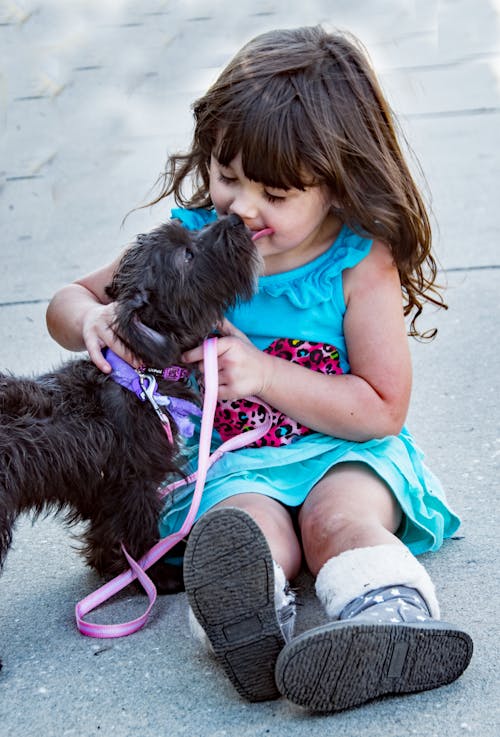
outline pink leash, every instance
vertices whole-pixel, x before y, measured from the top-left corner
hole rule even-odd
[[[267,411],[266,421],[257,429],[245,432],[226,441],[210,456],[210,451],[214,418],[217,400],[218,379],[217,360],[217,338],[209,338],[204,343],[205,387],[205,395],[201,425],[198,464],[198,470],[186,479],[175,482],[161,491],[162,497],[174,489],[196,480],[193,496],[188,513],[180,530],[161,540],[137,562],[122,548],[130,568],[107,583],[77,603],[75,610],[76,623],[80,632],[84,635],[96,638],[116,638],[132,634],[144,626],[155,603],[157,594],[154,584],[145,571],[163,556],[189,533],[196,517],[209,468],[226,453],[246,446],[264,436],[269,430],[272,422],[270,408],[259,399],[255,400],[264,406]],[[84,617],[134,581],[138,579],[148,595],[149,605],[144,613],[135,620],[116,624],[98,624],[85,621]]]

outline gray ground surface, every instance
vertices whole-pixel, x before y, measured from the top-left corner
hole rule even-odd
[[[82,637],[74,626],[73,605],[99,583],[73,550],[70,536],[57,521],[20,522],[0,585],[0,650],[5,664],[0,677],[0,734],[15,737],[81,735],[191,735],[207,737],[270,735],[402,736],[443,737],[470,734],[485,737],[498,735],[498,528],[492,529],[497,511],[499,442],[498,297],[500,292],[498,207],[500,83],[499,0],[462,1],[412,0],[210,1],[44,0],[0,3],[0,130],[0,205],[1,219],[0,368],[27,374],[50,368],[66,355],[46,334],[44,320],[47,299],[63,284],[111,259],[135,233],[166,218],[165,207],[134,212],[121,228],[125,213],[145,201],[169,150],[185,145],[191,130],[189,107],[235,50],[255,33],[274,27],[325,22],[357,33],[368,47],[384,88],[425,171],[435,213],[437,251],[448,288],[449,312],[427,315],[429,325],[438,324],[439,336],[432,345],[412,344],[416,379],[409,423],[463,520],[459,540],[448,542],[440,553],[424,557],[440,594],[444,617],[466,627],[475,640],[475,656],[466,674],[451,686],[416,696],[387,700],[331,717],[310,716],[282,701],[252,706],[241,701],[210,660],[198,652],[188,633],[184,595],[161,599],[147,628],[130,638],[103,642]],[[306,604],[300,609],[300,629],[320,619],[306,576],[298,584]],[[140,597],[125,597],[103,614],[116,619],[133,617],[145,603]]]

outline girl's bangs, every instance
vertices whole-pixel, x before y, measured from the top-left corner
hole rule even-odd
[[[236,116],[221,116],[223,121],[214,151],[215,158],[224,166],[229,166],[232,160],[241,152],[243,172],[247,178],[272,188],[285,189],[295,188],[303,190],[317,182],[313,174],[307,171],[307,157],[303,139],[298,133],[296,121],[290,111],[282,108],[283,113],[278,109],[270,110],[269,101],[263,100],[252,102],[251,109],[243,113],[239,111]]]

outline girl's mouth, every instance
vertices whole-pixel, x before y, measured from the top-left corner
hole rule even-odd
[[[270,235],[274,233],[274,230],[271,228],[265,228],[256,232],[252,235],[252,239],[254,242],[258,240],[263,237]]]

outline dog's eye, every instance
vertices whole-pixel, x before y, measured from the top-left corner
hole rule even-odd
[[[194,257],[194,255],[191,249],[187,247],[186,246],[184,253],[184,261],[186,262],[190,262]]]

